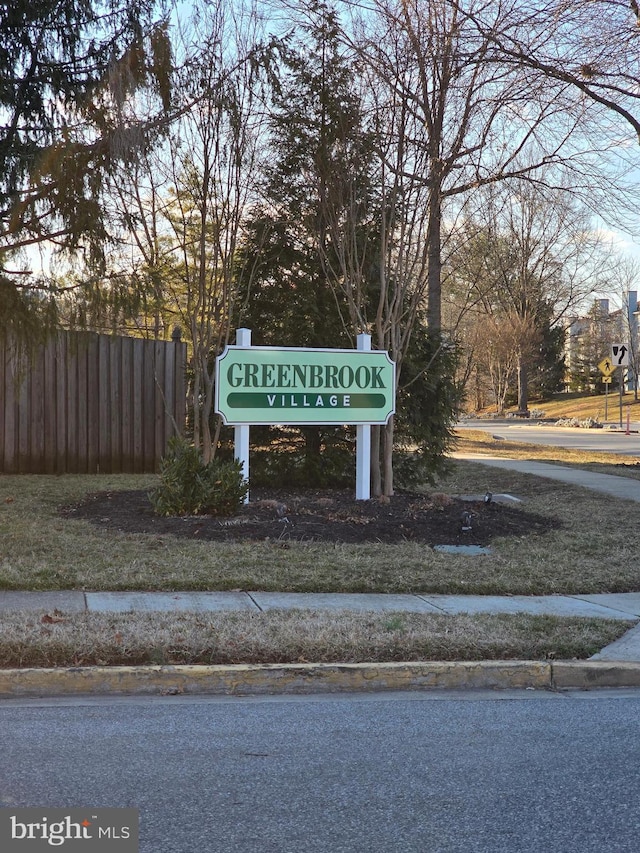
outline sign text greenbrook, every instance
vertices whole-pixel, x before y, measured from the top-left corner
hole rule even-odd
[[[394,411],[395,389],[395,366],[384,351],[372,351],[254,347],[227,347],[216,363],[216,411],[221,414],[227,424],[350,424],[385,423]]]

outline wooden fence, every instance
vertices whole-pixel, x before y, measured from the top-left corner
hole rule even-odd
[[[11,341],[0,338],[0,471],[4,473],[139,473],[156,471],[169,439],[176,431],[183,432],[185,420],[185,377],[186,345],[179,341],[166,342],[104,335],[88,332],[67,332],[59,331],[28,355],[19,352]]]

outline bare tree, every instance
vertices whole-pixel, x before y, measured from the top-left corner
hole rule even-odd
[[[173,43],[177,62],[174,72],[174,121],[168,135],[121,174],[113,195],[114,212],[121,224],[121,249],[112,259],[111,275],[128,281],[138,300],[137,321],[154,336],[168,336],[172,324],[178,322],[186,336],[190,362],[190,403],[192,408],[194,442],[207,462],[215,453],[219,423],[212,429],[215,357],[229,340],[237,315],[237,305],[247,289],[246,271],[237,264],[237,250],[248,205],[255,199],[264,117],[263,81],[271,47],[262,41],[260,16],[252,3],[244,5],[229,1],[214,5],[196,3]]]
[[[450,215],[479,187],[512,178],[538,180],[538,171],[545,165],[545,181],[553,178],[549,163],[563,164],[571,157],[574,170],[589,163],[578,156],[573,140],[582,117],[568,113],[566,101],[540,78],[501,60],[496,34],[520,30],[521,22],[516,5],[476,1],[463,4],[449,0],[398,3],[374,0],[373,31],[364,29],[357,46],[371,71],[373,98],[379,115],[378,134],[390,201],[403,201],[389,206],[402,220],[404,244],[411,249],[404,270],[413,281],[411,292],[415,302],[427,301],[429,328],[438,332],[441,326],[441,303],[443,216]],[[390,227],[396,260],[400,255],[395,231]]]
[[[382,224],[379,300],[374,325],[377,347],[389,350],[396,363],[401,384],[402,366],[416,324],[426,305],[427,326],[434,337],[442,334],[443,253],[449,221],[474,202],[478,188],[511,179],[535,180],[544,165],[547,179],[551,176],[550,163],[561,165],[571,157],[575,171],[590,164],[576,153],[574,138],[583,116],[569,113],[560,92],[550,89],[541,76],[523,74],[520,67],[502,63],[496,34],[519,29],[521,22],[516,5],[473,0],[463,4],[449,0],[373,0],[366,16],[361,17],[352,43],[368,71],[372,114],[379,147]],[[391,455],[394,425],[388,424],[384,454],[385,493],[393,493]]]
[[[169,239],[174,251],[174,270],[179,284],[171,295],[187,331],[193,378],[194,440],[207,462],[215,452],[218,436],[211,433],[215,357],[229,341],[237,313],[238,302],[247,284],[235,261],[247,207],[255,196],[264,110],[261,89],[264,53],[260,40],[260,18],[254,5],[246,8],[230,2],[204,6],[201,19],[194,15],[192,31],[187,34],[196,51],[182,66],[180,87],[188,101],[197,101],[197,105],[185,114],[171,138],[169,165],[175,194],[166,220],[171,230]]]
[[[606,282],[611,271],[612,259],[591,227],[589,218],[569,192],[543,191],[533,185],[520,183],[513,187],[509,182],[482,189],[482,220],[468,223],[469,237],[451,257],[452,274],[458,293],[474,303],[480,314],[493,317],[509,342],[517,359],[518,407],[524,413],[528,407],[528,384],[531,373],[541,362],[544,331],[558,326],[569,313],[584,305],[590,296]]]
[[[522,324],[520,318],[514,316],[497,318],[485,314],[479,321],[476,327],[477,349],[477,364],[488,377],[493,394],[496,412],[500,414],[504,412],[507,396],[517,375],[518,361],[516,343],[521,340]],[[532,330],[527,329],[527,334]]]
[[[572,91],[595,108],[591,116],[598,115],[600,131],[607,123],[602,113],[608,112],[619,129],[626,124],[640,143],[640,90],[638,86],[638,59],[640,52],[640,15],[637,0],[525,0],[518,3],[520,26],[514,29],[498,31],[488,29],[475,9],[464,3],[459,3],[462,14],[474,20],[478,27],[499,49],[502,63],[530,70]]]

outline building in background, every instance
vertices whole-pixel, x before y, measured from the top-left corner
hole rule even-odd
[[[624,372],[625,386],[628,391],[638,392],[640,372],[640,344],[638,332],[638,319],[639,313],[637,291],[629,290],[624,293],[622,309],[610,310],[609,298],[596,299],[588,314],[570,318],[567,324],[564,355],[566,371],[565,391],[603,391],[602,375],[598,367],[603,358],[611,356],[611,347],[615,344],[625,344],[629,351],[629,366]]]

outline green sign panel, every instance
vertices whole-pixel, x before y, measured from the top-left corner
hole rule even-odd
[[[279,424],[305,425],[384,424],[395,411],[395,365],[384,351],[228,346],[216,362],[216,388],[215,411],[222,416],[226,424],[237,425]]]

